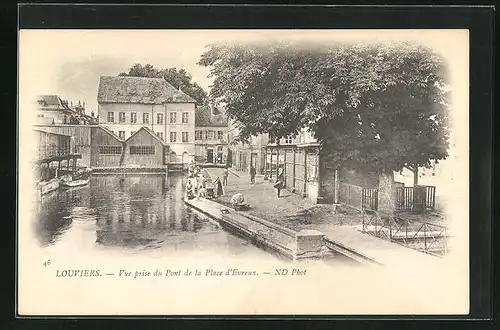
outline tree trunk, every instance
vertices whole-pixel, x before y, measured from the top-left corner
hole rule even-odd
[[[414,168],[413,172],[414,178],[413,178],[414,180],[413,185],[415,188],[418,184],[418,165],[416,164],[412,167]]]
[[[378,211],[386,213],[393,213],[396,208],[396,188],[393,171],[388,171],[386,170],[379,173],[378,206]]]

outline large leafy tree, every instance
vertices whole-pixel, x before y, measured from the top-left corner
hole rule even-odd
[[[127,73],[123,72],[118,75],[123,76],[149,77],[154,78],[163,78],[173,86],[177,88],[181,88],[181,90],[196,100],[198,104],[204,104],[207,100],[207,94],[200,85],[192,81],[192,77],[186,70],[174,68],[159,69],[150,64],[143,65],[141,64],[136,64],[131,67]]]
[[[432,162],[446,158],[449,141],[446,63],[440,56],[424,46],[408,43],[391,44],[337,44],[328,46],[318,45],[271,44],[263,45],[210,45],[199,61],[200,65],[211,67],[211,75],[214,79],[211,97],[226,104],[227,114],[243,124],[240,130],[241,140],[260,133],[270,133],[274,139],[296,134],[304,127],[310,129],[321,144],[323,153],[339,164],[350,163],[359,167],[367,166],[383,172],[400,171],[405,167],[415,172],[422,166],[429,167]]]

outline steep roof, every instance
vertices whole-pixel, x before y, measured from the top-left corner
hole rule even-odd
[[[163,146],[166,146],[166,142],[164,141],[155,134],[154,131],[149,128],[145,126],[144,126],[139,129],[139,130],[135,132],[127,139],[124,141],[126,142],[130,140],[135,136],[142,130],[144,130],[148,133],[154,138],[160,142]]]
[[[226,115],[219,109],[208,106],[199,106],[195,111],[195,126],[204,127],[228,127],[228,120]]]
[[[101,125],[97,125],[99,126],[96,128],[100,129],[108,134],[120,142],[124,142],[124,140],[123,140],[118,136],[111,130],[105,126]]]
[[[39,104],[40,105],[44,107],[50,107],[63,108],[62,100],[61,100],[59,96],[55,95],[39,95],[37,99],[37,100]]]
[[[151,104],[174,103],[195,103],[195,100],[181,91],[176,89],[163,78],[152,78],[123,76],[101,76],[98,89],[98,103],[130,103]]]
[[[50,117],[37,117],[36,120],[35,124],[38,125],[54,125],[55,123],[54,119]]]

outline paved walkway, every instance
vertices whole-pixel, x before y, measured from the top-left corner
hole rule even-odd
[[[250,179],[248,174],[244,172],[231,170],[228,180],[228,184],[224,189],[224,196],[218,198],[216,201],[229,204],[230,197],[236,193],[242,193],[251,207],[248,213],[294,230],[313,229],[323,232],[327,240],[345,247],[385,265],[404,265],[410,267],[416,264],[429,264],[439,261],[440,259],[395,243],[360,232],[358,227],[362,220],[360,215],[342,215],[334,213],[332,205],[318,205],[286,190],[282,191],[282,197],[278,198],[271,182],[264,180],[263,176],[256,176],[256,184],[250,184]],[[208,168],[207,170],[212,177],[222,177],[223,169]],[[342,217],[348,217],[352,223],[346,226],[342,224]]]
[[[273,187],[271,182],[264,180],[264,175],[256,175],[255,184],[250,184],[250,177],[248,173],[230,169],[228,180],[228,185],[224,187],[224,196],[220,197],[218,201],[229,203],[231,197],[237,193],[242,193],[247,201],[244,201],[252,207],[247,213],[277,222],[288,228],[297,230],[304,229],[312,229],[305,223],[300,224],[287,223],[286,218],[294,218],[299,214],[305,210],[315,207],[316,205],[309,200],[285,190],[281,190],[281,197],[277,197],[276,191]],[[213,168],[208,168],[207,171],[213,178],[218,177],[222,179],[223,169]]]

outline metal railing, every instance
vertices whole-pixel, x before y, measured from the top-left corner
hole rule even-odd
[[[400,217],[392,215],[385,215],[381,216],[378,212],[372,210],[364,209],[363,214],[362,231],[366,233],[380,238],[389,240],[413,249],[434,255],[441,256],[447,254],[448,250],[447,243],[447,230],[444,226],[418,220],[412,220],[404,219]]]
[[[71,151],[69,146],[68,146],[47,145],[49,146],[41,147],[38,150],[38,159],[43,159],[58,156],[70,155]]]

